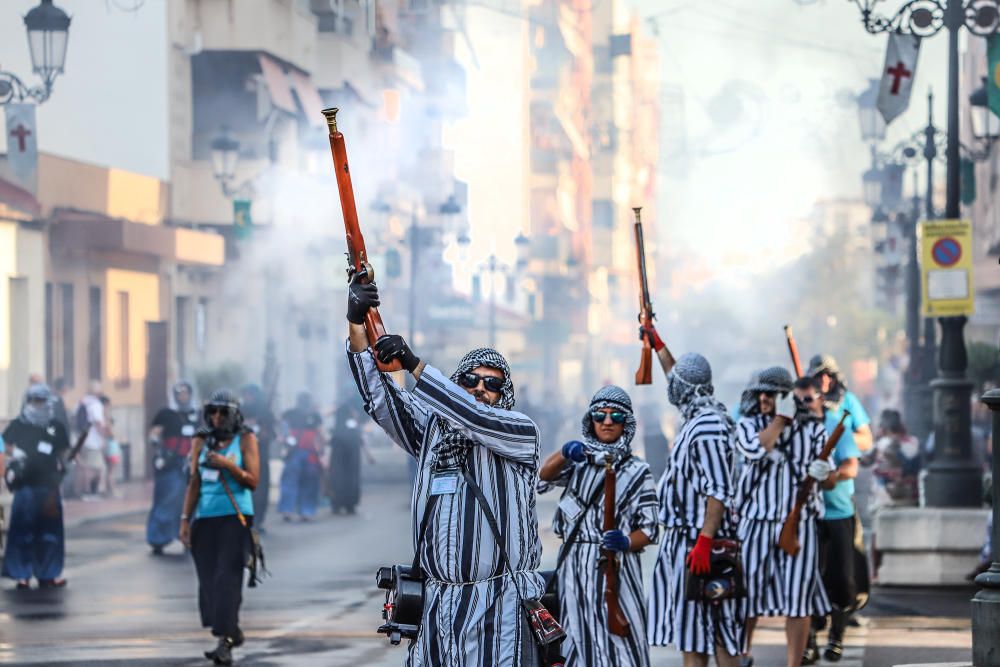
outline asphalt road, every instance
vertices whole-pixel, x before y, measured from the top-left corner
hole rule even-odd
[[[88,523],[69,530],[67,576],[71,582],[65,590],[15,591],[7,581],[0,593],[0,663],[20,665],[207,665],[200,653],[214,644],[208,632],[198,626],[194,565],[175,543],[164,557],[153,557],[144,543],[143,515]],[[376,566],[408,560],[412,554],[409,537],[409,490],[402,485],[381,484],[368,486],[357,517],[330,516],[327,511],[313,524],[288,524],[272,520],[264,541],[271,577],[256,589],[245,591],[242,621],[248,643],[236,652],[238,665],[301,665],[389,667],[403,664],[404,648],[391,646],[373,631],[380,622],[382,595],[373,585]],[[903,589],[877,591],[864,626],[851,632],[843,667],[969,661],[970,641],[967,608],[968,590]],[[758,633],[754,652],[757,666],[783,664],[783,634],[780,621],[765,621]],[[680,665],[679,657],[671,649],[653,649],[654,666]],[[538,506],[543,526],[547,527],[553,510],[552,498],[544,497]],[[545,531],[545,561],[550,567],[557,545]],[[648,551],[646,568],[647,580],[655,553]]]

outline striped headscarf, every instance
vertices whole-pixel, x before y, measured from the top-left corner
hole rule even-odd
[[[511,410],[515,403],[514,390],[509,365],[503,356],[493,348],[477,348],[467,353],[462,359],[450,379],[457,384],[461,375],[483,366],[496,369],[504,374],[505,380],[498,399],[494,406],[504,410]],[[457,468],[461,466],[469,449],[473,446],[469,440],[443,422],[441,440],[436,448],[437,454],[436,468],[440,470]]]
[[[595,392],[587,412],[582,419],[582,433],[588,449],[614,453],[616,455],[630,452],[630,444],[634,437],[637,429],[637,422],[633,412],[632,402],[628,394],[621,388],[615,385],[608,385]],[[613,443],[605,443],[600,441],[595,434],[593,421],[590,415],[592,410],[609,408],[626,413],[623,433],[620,439]]]

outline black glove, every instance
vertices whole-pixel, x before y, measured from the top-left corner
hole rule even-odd
[[[378,307],[380,303],[377,286],[373,283],[361,283],[367,274],[363,271],[353,273],[349,284],[347,310],[347,319],[354,324],[363,324],[369,308]]]
[[[405,341],[400,335],[388,334],[379,338],[375,344],[375,354],[379,362],[386,364],[395,359],[399,359],[404,369],[412,373],[420,363],[420,359],[414,354]]]

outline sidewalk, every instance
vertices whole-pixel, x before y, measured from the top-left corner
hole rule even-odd
[[[114,498],[99,497],[92,500],[63,499],[64,523],[67,529],[91,521],[114,518],[148,511],[151,504],[153,485],[152,480],[139,480],[126,483],[119,483],[117,487],[120,497]],[[12,494],[5,490],[0,495],[0,502],[9,523]]]

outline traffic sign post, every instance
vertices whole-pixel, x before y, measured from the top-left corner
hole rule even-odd
[[[972,270],[972,232],[970,220],[943,220],[920,223],[918,230],[921,261],[922,312],[925,317],[967,316],[974,313],[974,294]]]

